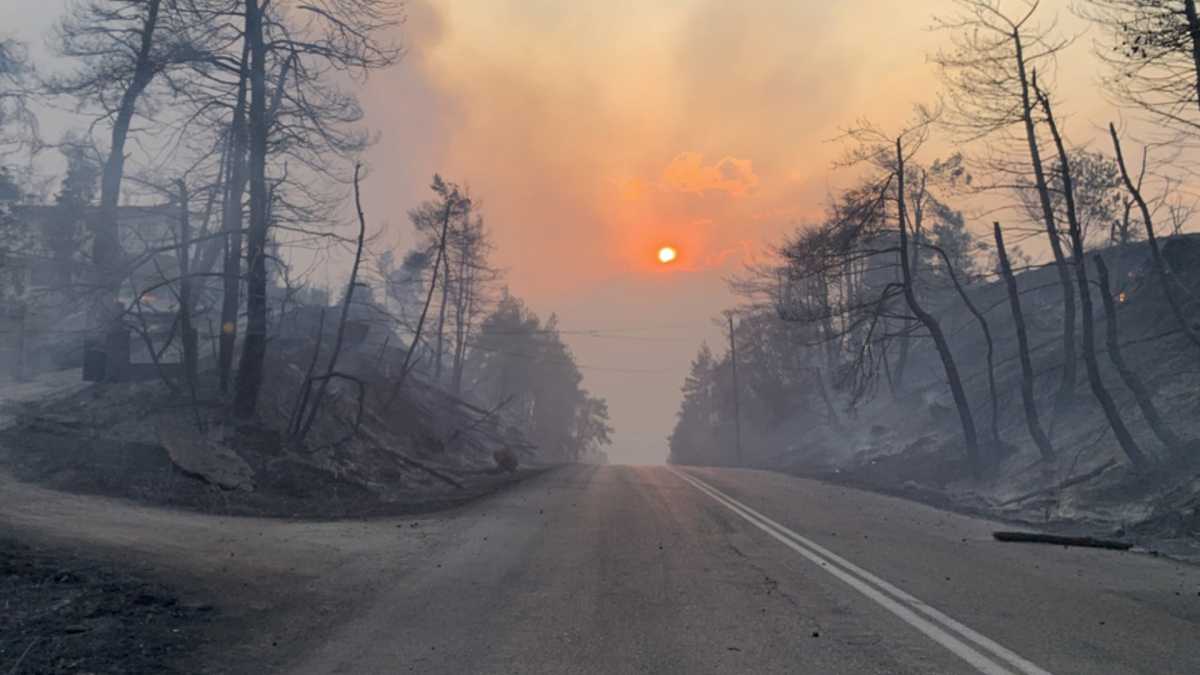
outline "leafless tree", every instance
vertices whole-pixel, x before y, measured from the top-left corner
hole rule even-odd
[[[936,252],[943,260],[947,273],[956,292],[978,324],[986,344],[986,359],[991,415],[990,429],[994,448],[998,450],[1001,446],[1001,440],[999,434],[999,403],[995,373],[995,347],[989,323],[960,281],[954,265],[946,251],[939,246],[931,244],[923,245]]]
[[[198,351],[197,332],[193,325],[193,289],[194,281],[191,275],[191,246],[192,234],[191,230],[189,193],[185,182],[180,178],[177,182],[180,215],[179,224],[179,238],[177,254],[180,276],[178,297],[179,305],[178,320],[180,328],[183,353],[184,377],[194,404],[196,397]]]
[[[1079,6],[1081,14],[1102,26],[1107,32],[1107,41],[1097,46],[1096,53],[1110,68],[1107,85],[1119,98],[1140,108],[1177,129],[1193,135],[1200,131],[1200,18],[1195,0],[1087,0]]]
[[[245,37],[250,64],[249,71],[250,102],[247,120],[248,144],[249,226],[247,236],[247,326],[238,373],[234,414],[246,420],[255,414],[259,390],[262,383],[267,341],[267,288],[266,253],[268,234],[268,194],[266,167],[269,129],[266,114],[266,46],[263,27],[264,5],[270,0],[245,0],[246,31]]]
[[[434,363],[432,376],[435,383],[441,384],[445,349],[445,338],[447,313],[450,302],[451,283],[450,266],[450,252],[451,234],[455,228],[452,221],[438,239],[438,245],[439,253],[437,258],[441,263],[440,269],[436,264],[433,270],[432,284],[437,285],[438,274],[441,274],[441,298],[438,308],[438,318],[435,333]],[[464,201],[463,212],[454,220],[469,222],[471,210],[471,204],[468,196]]]
[[[1045,117],[1059,155],[1059,165],[1066,204],[1070,238],[1074,257],[1077,264],[1073,265],[1078,286],[1082,311],[1083,352],[1089,383],[1093,393],[1103,410],[1109,424],[1122,449],[1132,464],[1139,469],[1145,469],[1151,462],[1142,451],[1125,424],[1120,411],[1104,383],[1101,376],[1095,348],[1094,325],[1095,321],[1084,256],[1083,237],[1076,209],[1073,180],[1070,161],[1063,138],[1058,128],[1050,99],[1045,93],[1037,89],[1035,84],[1035,93],[1045,113]]]
[[[30,88],[29,80],[32,70],[25,45],[13,38],[2,38],[0,42],[0,158],[26,147],[36,140],[37,118],[29,106]]]
[[[1163,293],[1179,326],[1194,345],[1200,349],[1200,335],[1185,316],[1174,287],[1176,284],[1171,271],[1163,259],[1156,235],[1152,213],[1139,185],[1133,181],[1126,165],[1120,140],[1115,125],[1110,123],[1109,130],[1118,164],[1124,184],[1141,212],[1153,266]]]
[[[222,393],[228,393],[236,342],[241,289],[243,196],[246,188],[248,138],[246,123],[249,71],[248,42],[243,48],[239,66],[235,102],[228,125],[228,137],[226,141],[226,158],[223,164],[224,186],[222,193],[222,230],[226,235],[222,241],[224,248],[223,265],[224,273],[220,322],[221,326],[218,360],[219,384]]]
[[[1005,282],[1018,343],[1018,354],[1022,373],[1021,388],[1024,415],[1028,431],[1038,447],[1044,461],[1053,461],[1055,454],[1051,441],[1041,425],[1034,393],[1034,373],[1031,360],[1027,327],[1021,304],[1017,281],[1010,263],[1000,223],[995,221],[993,228],[998,264]]]
[[[1032,168],[1035,193],[1058,275],[1063,299],[1063,371],[1056,405],[1060,409],[1072,400],[1076,376],[1076,311],[1069,264],[1063,251],[1037,132],[1036,103],[1033,92],[1039,69],[1045,72],[1053,67],[1055,57],[1070,41],[1055,37],[1055,25],[1041,26],[1035,23],[1041,0],[1019,0],[1020,13],[1007,14],[999,0],[954,0],[959,14],[938,20],[938,26],[951,34],[952,48],[935,54],[934,61],[939,65],[948,94],[945,124],[965,139],[991,139],[999,142],[988,169],[999,177],[990,187],[1027,190],[1014,176],[1023,176],[1028,168]],[[1012,158],[1023,154],[1023,162]]]
[[[172,3],[155,0],[83,0],[72,5],[56,28],[54,41],[59,54],[78,64],[73,72],[52,77],[45,84],[50,94],[75,97],[80,108],[95,110],[100,119],[111,121],[109,145],[102,172],[98,213],[94,225],[92,260],[96,270],[96,286],[106,294],[96,306],[111,307],[119,284],[122,253],[118,232],[117,211],[125,169],[127,143],[135,115],[148,109],[143,98],[155,80],[167,70],[196,57],[196,50],[190,40],[191,29]]]
[[[366,233],[366,222],[361,203],[359,183],[361,164],[355,167],[354,182],[354,201],[359,227],[354,260],[344,299],[334,342],[325,373],[307,411],[302,408],[296,416],[299,425],[292,439],[295,444],[301,444],[310,431],[325,396],[329,383],[337,374],[337,363],[342,350],[346,327],[355,289],[359,282],[359,269],[363,254],[363,249]],[[311,386],[311,382],[306,382],[305,386]]]
[[[438,270],[442,268],[447,252],[451,222],[469,210],[469,199],[462,195],[457,185],[444,181],[439,175],[435,175],[431,187],[437,197],[436,201],[428,202],[412,212],[410,216],[419,230],[424,227],[423,223],[439,223],[439,233],[436,254],[432,268],[433,275],[428,286],[426,295],[410,346],[407,350],[391,396],[388,405],[394,402],[415,362],[413,360],[421,341],[425,325],[437,285]]]
[[[1149,427],[1162,444],[1171,452],[1179,452],[1183,446],[1182,440],[1163,419],[1139,375],[1130,367],[1124,359],[1119,338],[1117,307],[1113,300],[1108,271],[1102,255],[1096,254],[1094,259],[1097,270],[1102,300],[1106,311],[1106,345],[1109,358],[1126,386],[1131,392]]]
[[[490,264],[489,259],[493,246],[477,202],[474,207],[462,220],[461,226],[448,243],[455,262],[456,273],[452,277],[454,292],[452,300],[454,325],[454,336],[450,389],[456,396],[461,395],[467,352],[480,318],[488,312],[493,299],[494,286],[501,274]]]
[[[938,320],[922,307],[914,292],[911,265],[908,254],[907,213],[905,202],[905,172],[906,152],[914,152],[911,148],[905,149],[903,135],[896,137],[895,146],[898,210],[897,225],[900,239],[899,254],[904,296],[910,310],[927,330],[932,338],[943,365],[948,384],[955,402],[963,431],[966,455],[973,471],[978,476],[981,468],[979,447],[974,419],[958,371],[957,365]],[[919,142],[913,145],[919,147]]]
[[[368,140],[350,126],[362,116],[354,98],[326,84],[337,73],[361,73],[393,63],[400,52],[381,35],[398,21],[395,5],[385,0],[329,0],[290,7],[271,6],[270,0],[244,0],[244,52],[248,58],[249,100],[246,123],[248,143],[247,180],[249,191],[249,223],[246,240],[247,280],[247,324],[238,371],[234,414],[245,419],[254,415],[266,354],[267,326],[267,247],[269,239],[271,195],[268,190],[267,167],[269,156],[290,148],[292,156],[316,172],[330,164],[321,152],[344,152],[361,147]],[[269,59],[278,61],[281,76],[290,71],[295,85],[289,89],[282,76],[268,104],[267,77]]]
[[[836,386],[847,390],[852,405],[873,391],[882,364],[885,370],[888,345],[897,336],[884,328],[891,321],[910,325],[913,317],[892,307],[903,296],[895,267],[899,251],[894,231],[887,227],[888,196],[894,189],[894,172],[885,171],[866,177],[860,185],[844,192],[832,203],[824,223],[802,231],[779,249],[784,267],[784,284],[775,304],[782,320],[812,325],[817,328],[807,346],[824,348],[826,369],[837,374]]]

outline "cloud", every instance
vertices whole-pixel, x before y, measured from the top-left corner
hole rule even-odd
[[[712,165],[705,165],[703,154],[693,152],[686,152],[678,155],[670,162],[663,172],[662,181],[667,188],[682,192],[702,194],[708,192],[725,192],[732,196],[741,196],[753,191],[759,185],[759,177],[755,174],[751,160],[726,157]]]

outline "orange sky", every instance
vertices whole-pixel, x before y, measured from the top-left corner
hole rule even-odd
[[[367,186],[369,213],[392,223],[397,242],[410,243],[403,213],[420,198],[433,170],[469,185],[484,205],[511,288],[545,316],[555,310],[567,330],[618,330],[639,340],[567,336],[584,369],[586,386],[609,399],[617,434],[612,456],[617,461],[658,461],[663,457],[686,367],[702,338],[719,347],[720,333],[709,319],[731,303],[722,281],[796,224],[820,213],[825,194],[842,180],[829,166],[842,150],[833,140],[841,128],[864,116],[887,128],[909,117],[912,104],[935,99],[936,75],[926,58],[944,39],[928,30],[933,12],[947,10],[947,0],[864,0],[837,2],[791,0],[642,2],[625,0],[422,0],[410,3],[404,39],[410,51],[401,66],[370,80],[365,98],[370,124],[384,135],[369,157],[374,171]],[[1112,113],[1095,90],[1096,73],[1086,35],[1067,58],[1061,79],[1066,110],[1099,125]],[[663,243],[677,246],[681,258],[671,267],[657,266],[654,254]],[[1059,0],[1045,4],[1071,27],[1080,27]]]

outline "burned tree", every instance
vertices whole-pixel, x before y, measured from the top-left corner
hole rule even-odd
[[[179,304],[178,321],[182,345],[185,382],[194,404],[196,397],[196,390],[198,355],[197,332],[193,325],[194,281],[191,275],[191,261],[192,231],[189,212],[190,206],[188,189],[184,180],[180,179],[177,183],[180,215],[179,220],[179,237],[177,255],[179,270],[179,283],[178,300]]]
[[[441,384],[445,349],[445,333],[448,307],[450,303],[451,282],[450,269],[449,239],[450,230],[449,222],[438,242],[439,253],[437,258],[441,263],[440,269],[435,265],[433,273],[432,285],[436,286],[439,272],[441,276],[441,293],[435,339],[434,363],[432,377],[435,383]],[[469,222],[471,205],[468,197],[464,203],[463,212],[458,220]]]
[[[1185,315],[1180,302],[1175,293],[1175,280],[1171,271],[1162,256],[1154,228],[1154,222],[1151,211],[1138,185],[1134,183],[1127,168],[1118,134],[1114,125],[1110,123],[1109,129],[1117,161],[1125,187],[1140,210],[1146,233],[1147,243],[1150,249],[1152,264],[1164,295],[1178,324],[1188,338],[1196,347],[1200,348],[1200,335]]]
[[[228,127],[222,196],[221,227],[225,236],[221,242],[224,248],[218,367],[220,390],[228,394],[236,344],[241,287],[243,198],[246,186],[246,157],[248,146],[246,123],[249,72],[248,43],[244,46],[239,67],[235,102]]]
[[[1139,469],[1145,469],[1150,463],[1125,424],[1118,408],[1102,379],[1095,350],[1094,316],[1085,263],[1082,233],[1076,211],[1073,182],[1069,157],[1062,137],[1057,126],[1050,99],[1043,91],[1036,90],[1037,97],[1045,113],[1046,120],[1059,155],[1059,163],[1068,218],[1070,240],[1075,260],[1074,269],[1080,295],[1083,323],[1083,346],[1084,360],[1091,389],[1102,409],[1122,449],[1132,464]]]
[[[1079,7],[1083,15],[1101,25],[1108,34],[1108,43],[1096,50],[1099,58],[1110,66],[1111,73],[1107,81],[1108,88],[1120,98],[1139,107],[1168,124],[1189,134],[1200,132],[1200,17],[1195,0],[1088,0]]]
[[[956,292],[978,324],[986,344],[986,358],[991,414],[991,420],[990,429],[994,448],[998,450],[1001,446],[1001,440],[999,434],[999,409],[994,360],[994,343],[989,323],[984,315],[975,304],[959,279],[953,263],[944,249],[937,245],[927,244],[925,246],[935,251],[943,260],[950,280]]]
[[[432,295],[425,291],[428,309],[421,305],[422,313],[437,312],[428,319],[434,322],[428,338],[431,364],[428,368],[431,380],[457,396],[462,392],[467,356],[480,319],[492,303],[493,286],[500,274],[489,263],[492,245],[481,210],[464,190],[459,196],[459,204],[447,212],[441,202],[447,197],[440,194],[436,204],[426,204],[410,212],[410,221],[421,242],[406,255],[400,269],[395,268],[394,257],[389,255],[387,269],[382,270],[392,295],[401,302],[401,312],[415,312],[413,294],[419,287],[439,289]],[[424,323],[418,319],[424,336]],[[414,330],[409,321],[406,329]]]
[[[1012,16],[1005,13],[997,0],[954,0],[961,12],[957,17],[938,21],[942,29],[952,32],[953,49],[934,56],[948,89],[950,114],[946,118],[947,125],[966,140],[995,137],[1010,145],[1011,160],[1000,159],[987,168],[1002,177],[991,187],[1027,190],[1019,181],[1010,182],[1003,176],[1020,176],[1030,167],[1034,176],[1033,188],[1040,208],[1042,222],[1053,257],[1063,301],[1063,326],[1062,333],[1063,371],[1055,406],[1061,411],[1072,400],[1076,377],[1076,310],[1069,263],[1064,253],[1037,131],[1035,88],[1037,67],[1052,65],[1056,54],[1069,43],[1054,37],[1052,28],[1044,29],[1033,23],[1040,0],[1025,0],[1025,12]],[[1021,129],[1016,135],[1012,131],[1014,127]]]
[[[29,81],[33,72],[25,45],[21,42],[8,38],[0,38],[0,158],[31,144],[36,139],[37,119],[29,105],[30,92]]]
[[[335,177],[332,159],[342,159],[366,146],[370,138],[354,128],[362,113],[354,97],[337,89],[330,81],[333,73],[363,73],[394,63],[400,51],[380,38],[398,19],[395,6],[386,0],[334,0],[322,4],[284,7],[254,0],[245,0],[243,45],[248,61],[247,153],[248,223],[246,230],[246,330],[238,370],[234,409],[236,415],[246,419],[254,414],[263,375],[267,340],[267,260],[271,226],[278,226],[280,201],[272,197],[290,174],[284,163],[281,175],[268,186],[268,163],[275,159],[291,158],[318,176]],[[273,92],[268,93],[268,63],[276,65],[279,80]],[[307,194],[320,193],[316,186],[298,185]],[[299,216],[311,219],[313,214],[300,211]]]
[[[980,470],[980,456],[976,429],[973,417],[952,352],[937,319],[920,305],[913,288],[912,273],[908,256],[907,214],[905,205],[904,172],[906,158],[901,136],[896,138],[895,145],[897,192],[897,224],[900,242],[899,258],[902,274],[904,296],[909,308],[929,333],[933,340],[944,369],[946,378],[956,406],[963,432],[967,460],[978,477]]]
[[[416,364],[414,358],[421,344],[426,323],[437,285],[437,278],[446,258],[452,220],[463,216],[467,211],[471,201],[461,193],[457,185],[444,181],[440,175],[434,175],[431,187],[437,197],[435,201],[425,203],[410,213],[410,218],[417,230],[427,230],[431,227],[436,227],[438,233],[431,272],[431,277],[412,340],[407,350],[390,400],[394,401],[409,373]]]
[[[455,266],[454,293],[452,298],[454,327],[450,391],[456,395],[462,394],[467,351],[480,318],[492,301],[492,287],[499,274],[489,263],[492,244],[483,218],[477,207],[473,209],[474,218],[469,212],[461,221],[461,226],[448,243],[456,260]]]
[[[915,167],[912,178],[902,181],[904,185],[910,186],[911,193],[906,200],[911,205],[912,217],[912,228],[911,243],[903,254],[908,256],[914,296],[919,296],[921,288],[919,283],[922,255],[924,215],[930,195],[928,188],[929,174],[923,167]],[[898,390],[902,388],[912,339],[908,336],[903,336],[900,342],[900,350],[894,375],[894,388]]]
[[[56,28],[55,45],[60,55],[74,60],[79,64],[74,72],[52,78],[46,83],[49,94],[76,97],[80,107],[94,106],[100,119],[111,119],[109,145],[101,176],[98,212],[93,223],[92,262],[95,268],[93,283],[102,295],[97,304],[97,321],[107,321],[113,318],[102,316],[113,303],[122,275],[122,251],[118,232],[117,211],[125,169],[127,143],[133,123],[153,82],[169,70],[196,57],[196,49],[189,39],[189,24],[173,2],[164,4],[161,0],[89,0],[75,5]]]
[[[309,405],[306,395],[293,416],[296,425],[292,432],[292,443],[301,444],[311,429],[327,391],[330,381],[336,377],[347,377],[338,373],[337,366],[342,349],[355,289],[359,282],[359,269],[363,255],[363,248],[366,235],[366,221],[361,203],[360,182],[360,173],[361,165],[356,165],[354,177],[354,203],[359,226],[354,259],[343,302],[334,342],[324,376],[319,379],[318,388]],[[306,393],[315,381],[310,374],[303,386]],[[318,332],[317,343],[313,360],[314,365],[322,336]]]
[[[1184,443],[1163,419],[1153,401],[1141,378],[1126,362],[1123,355],[1119,338],[1117,307],[1113,300],[1107,267],[1102,256],[1097,253],[1094,258],[1097,271],[1101,294],[1106,314],[1106,345],[1109,358],[1126,386],[1133,395],[1138,406],[1151,430],[1159,440],[1169,451],[1178,452]]]
[[[1034,391],[1034,374],[1030,353],[1030,348],[1026,324],[1020,300],[1018,285],[1010,263],[999,221],[993,224],[993,231],[999,264],[1005,283],[1018,343],[1018,353],[1021,369],[1021,389],[1024,414],[1028,431],[1038,447],[1043,460],[1052,461],[1055,455],[1051,442],[1040,423]]]
[[[268,191],[266,175],[268,128],[266,114],[266,88],[265,77],[267,53],[263,29],[263,8],[257,0],[245,0],[246,31],[245,38],[250,63],[249,72],[250,105],[247,120],[248,144],[249,225],[247,233],[247,326],[238,373],[234,413],[245,420],[254,416],[263,376],[267,336],[267,294],[266,249],[268,234]]]

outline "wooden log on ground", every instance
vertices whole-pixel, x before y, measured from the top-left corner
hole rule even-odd
[[[993,536],[996,540],[1004,542],[1038,543],[1082,547],[1098,548],[1114,550],[1130,550],[1134,544],[1114,540],[1100,539],[1088,536],[1072,536],[1056,535],[1032,532],[1008,531],[994,531]]]

